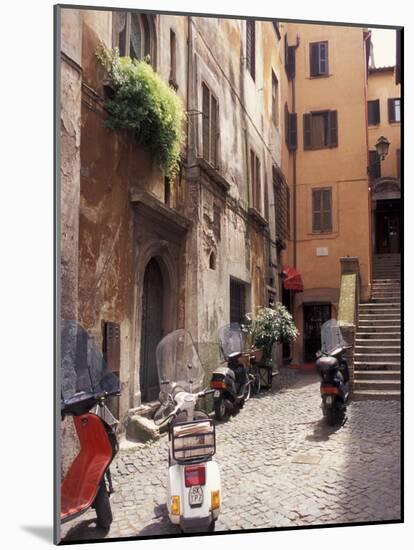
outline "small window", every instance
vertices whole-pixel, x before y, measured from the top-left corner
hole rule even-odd
[[[175,33],[171,28],[170,33],[170,67],[169,84],[177,90],[178,88],[176,77],[176,35]]]
[[[400,98],[391,98],[389,99],[388,100],[388,114],[389,122],[391,123],[400,122],[401,117],[400,108],[401,108],[400,103]]]
[[[216,270],[216,255],[213,250],[210,254],[209,259],[209,268],[213,270]]]
[[[250,152],[250,183],[251,187],[253,208],[254,208],[259,212],[261,212],[261,193],[262,195],[261,186],[261,168],[260,161],[258,157],[252,149]]]
[[[275,230],[276,238],[282,240],[289,238],[290,202],[289,187],[278,169],[274,166],[272,170],[273,174],[274,209],[275,221]]]
[[[278,115],[279,107],[278,97],[279,93],[279,87],[278,80],[274,72],[272,70],[272,120],[276,127],[277,125],[278,127],[278,123],[279,117]]]
[[[323,188],[321,189],[314,189],[312,192],[312,228],[313,232],[332,232],[332,192],[331,188]]]
[[[148,57],[151,64],[155,67],[156,61],[156,37],[154,21],[152,16],[143,14],[118,11],[113,13],[113,45],[119,49],[120,56],[129,56],[132,58],[141,59]]]
[[[319,76],[326,76],[329,74],[328,67],[328,41],[312,43],[310,45],[310,74],[312,77]]]
[[[217,168],[218,166],[218,152],[219,130],[219,109],[217,99],[212,94],[207,86],[203,82],[202,87],[202,127],[203,149],[203,158],[209,162],[213,166]]]
[[[255,81],[255,20],[247,20],[246,25],[246,67],[249,72]]]
[[[304,149],[319,149],[329,147],[336,147],[338,144],[338,136],[337,111],[321,111],[319,112],[307,113],[303,115],[304,141]]]
[[[369,126],[378,125],[380,122],[380,103],[378,99],[376,100],[368,101],[368,124]]]
[[[370,151],[369,152],[369,171],[371,179],[375,180],[381,177],[381,165],[380,158],[376,150],[372,150]]]

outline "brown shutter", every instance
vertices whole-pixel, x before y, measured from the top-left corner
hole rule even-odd
[[[256,198],[255,205],[254,205],[257,211],[260,212],[261,210],[261,181],[260,166],[260,162],[258,157],[256,157],[256,194]]]
[[[210,114],[209,110],[210,104],[210,94],[207,87],[204,83],[202,86],[202,95],[203,93],[202,102],[202,121],[203,157],[204,159],[209,160],[209,143],[210,135],[209,137]]]
[[[307,113],[303,115],[303,129],[304,133],[303,137],[304,143],[304,149],[307,150],[312,149],[311,128],[311,113]]]
[[[337,115],[337,111],[329,111],[328,115],[329,125],[328,145],[331,147],[336,147],[338,144],[338,132]]]
[[[297,149],[297,115],[296,113],[292,113],[290,114],[289,115],[289,150],[293,151]]]
[[[395,105],[394,100],[393,98],[389,98],[388,101],[388,118],[389,122],[395,122]]]
[[[253,80],[255,80],[255,21],[249,19],[246,23],[246,66],[248,70],[252,76]]]
[[[217,166],[217,102],[213,95],[211,97],[211,118],[210,137],[211,141],[210,154],[210,161],[213,166]]]
[[[322,75],[328,75],[328,42],[323,42],[319,43],[319,74]]]
[[[285,114],[284,118],[285,134],[285,142],[288,147],[289,147],[289,112],[288,107],[286,102],[285,104]]]
[[[289,80],[295,77],[295,47],[293,46],[289,46],[288,49],[288,76]]]
[[[255,190],[256,186],[255,179],[256,175],[255,162],[255,156],[254,152],[250,149],[250,179],[251,199],[251,203],[254,208],[255,202]]]
[[[319,52],[318,43],[313,43],[315,44],[310,44],[310,76],[317,76],[319,73]]]
[[[287,34],[285,34],[284,37],[284,62],[286,73],[288,73],[288,47]]]
[[[322,192],[322,231],[332,231],[332,218],[331,195],[331,189],[324,189]]]
[[[312,227],[313,231],[321,231],[321,190],[314,190],[312,193]]]

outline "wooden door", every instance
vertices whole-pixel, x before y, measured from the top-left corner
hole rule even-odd
[[[144,277],[142,305],[141,343],[140,366],[140,380],[141,398],[142,402],[155,401],[158,397],[159,391],[159,387],[155,355],[156,347],[162,337],[163,307],[163,285],[162,274],[158,263],[155,259],[151,259],[146,268]]]

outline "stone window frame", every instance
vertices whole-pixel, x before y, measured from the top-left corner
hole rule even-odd
[[[157,38],[154,17],[149,14],[144,14],[134,11],[117,11],[113,12],[112,25],[112,40],[113,46],[118,48],[121,56],[130,56],[131,32],[132,18],[135,18],[140,30],[140,33],[143,38],[141,45],[141,50],[137,59],[142,59],[149,55],[150,59],[150,63],[155,70],[157,63]],[[124,44],[120,44],[120,37],[121,33],[119,30],[120,18],[125,15],[125,35],[123,38]]]

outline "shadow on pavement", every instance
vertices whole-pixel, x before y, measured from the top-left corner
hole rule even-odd
[[[314,430],[312,434],[306,436],[306,440],[319,442],[324,441],[328,441],[331,435],[338,431],[338,430],[342,428],[342,423],[335,426],[328,426],[324,418],[321,418],[320,420],[314,423]]]
[[[95,519],[89,519],[80,522],[72,527],[67,533],[66,536],[62,537],[62,541],[75,541],[97,539],[101,539],[105,538],[109,531],[109,529],[103,529],[97,526]]]
[[[168,512],[166,504],[162,504],[154,507],[154,519],[157,520],[150,524],[145,526],[137,535],[142,536],[150,536],[164,534],[180,534],[181,532],[179,527],[171,523],[168,516]]]

